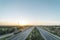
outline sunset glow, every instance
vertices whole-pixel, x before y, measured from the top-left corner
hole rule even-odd
[[[42,1],[44,0],[33,1],[35,0],[27,0],[29,1],[25,0],[24,1],[22,0],[17,0],[19,1],[15,0],[16,1],[12,0],[7,0],[3,1],[1,0],[0,3],[1,4],[0,7],[1,5],[0,10],[0,25],[60,25],[60,10],[59,12],[60,8],[60,1],[58,1],[54,0],[56,1],[52,0],[53,1],[49,0],[45,1],[46,0]]]

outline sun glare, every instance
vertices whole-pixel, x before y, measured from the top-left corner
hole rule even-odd
[[[28,21],[24,20],[21,20],[19,23],[21,26],[29,24],[28,23]]]

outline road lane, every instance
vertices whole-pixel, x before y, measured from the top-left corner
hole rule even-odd
[[[33,29],[35,28],[33,27],[32,27],[28,29],[20,33],[19,33],[13,37],[6,40],[25,40]]]
[[[41,34],[44,39],[47,40],[60,40],[60,39],[56,37],[50,33],[43,29],[39,27],[37,27],[37,28]]]

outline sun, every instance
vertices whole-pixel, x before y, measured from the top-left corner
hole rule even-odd
[[[20,20],[19,24],[22,26],[27,25],[28,25],[28,21],[26,20]]]

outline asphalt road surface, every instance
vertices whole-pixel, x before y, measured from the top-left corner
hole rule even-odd
[[[35,28],[33,27],[30,28],[20,33],[18,33],[18,34],[11,37],[6,40],[25,40],[33,29]]]
[[[43,29],[39,27],[37,27],[37,28],[41,34],[44,39],[47,40],[60,40],[60,38],[56,37],[50,33]]]

